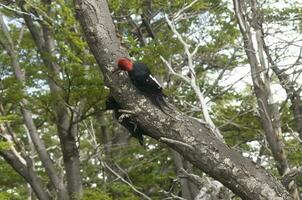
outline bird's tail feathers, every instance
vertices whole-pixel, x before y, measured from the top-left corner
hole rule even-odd
[[[159,107],[160,110],[167,115],[170,115],[168,116],[172,117],[168,112],[167,114],[167,110],[171,110],[172,109],[169,105],[165,99],[163,94],[155,94],[157,95],[153,95],[152,100],[153,103],[158,107]]]

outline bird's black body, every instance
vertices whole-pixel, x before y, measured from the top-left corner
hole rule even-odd
[[[164,99],[165,94],[163,94],[161,85],[158,82],[152,75],[150,71],[147,66],[143,63],[139,62],[134,62],[132,71],[128,71],[128,74],[132,82],[136,87],[137,88],[151,99],[153,103],[157,106],[163,111],[163,106],[167,106],[167,104]]]
[[[162,88],[161,86],[151,74],[150,70],[148,68],[144,63],[136,62],[135,62],[132,70],[128,72],[130,78],[134,85],[140,90],[148,94],[158,95],[162,95]]]
[[[119,122],[122,126],[123,126],[130,132],[132,137],[136,138],[143,147],[144,144],[143,139],[143,135],[144,131],[138,126],[133,122],[132,122],[131,118],[127,116],[120,119],[123,113],[119,111],[121,108],[120,106],[112,96],[110,96],[107,98],[106,105],[106,110],[113,110],[114,114],[114,116]]]

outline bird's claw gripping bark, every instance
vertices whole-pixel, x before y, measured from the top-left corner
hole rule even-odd
[[[120,117],[119,116],[118,120],[120,123],[126,118],[129,118],[133,113],[134,115],[134,112],[127,110],[125,110],[119,109],[119,112],[122,113]]]

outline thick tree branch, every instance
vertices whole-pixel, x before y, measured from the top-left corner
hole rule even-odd
[[[33,22],[32,16],[22,15],[28,28],[37,47],[37,49],[42,58],[43,62],[48,69],[49,73],[49,77],[48,82],[50,89],[51,95],[56,99],[56,103],[54,106],[56,117],[56,123],[62,151],[64,160],[64,164],[67,183],[67,188],[69,195],[67,193],[60,197],[64,199],[79,197],[83,196],[82,195],[82,184],[81,179],[79,155],[78,148],[76,144],[77,140],[76,136],[77,130],[77,124],[72,122],[73,118],[69,115],[69,111],[66,103],[63,97],[64,96],[64,92],[58,83],[60,79],[59,75],[61,68],[56,61],[55,50],[55,42],[51,27],[50,27],[42,21],[39,26]],[[51,1],[47,1],[43,1],[46,8],[49,16],[51,15],[50,10],[51,12],[50,5]],[[24,1],[21,1],[20,4],[22,11],[26,11],[24,5]],[[58,186],[62,191],[65,189],[63,184],[59,182]]]

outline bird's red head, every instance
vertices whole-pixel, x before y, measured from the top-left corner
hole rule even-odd
[[[133,61],[125,57],[123,57],[119,59],[118,62],[118,68],[121,70],[127,71],[131,71],[133,68]]]

